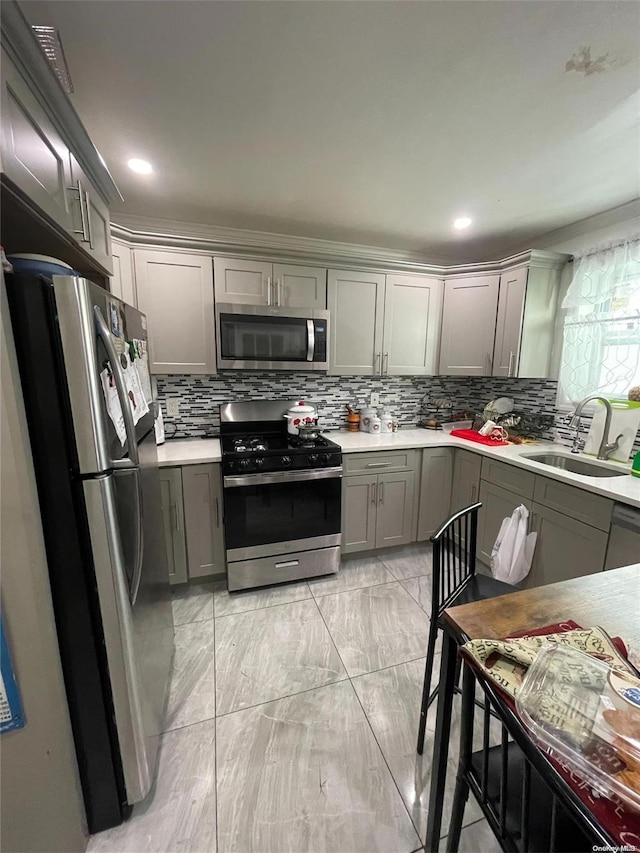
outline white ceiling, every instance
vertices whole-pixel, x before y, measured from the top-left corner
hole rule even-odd
[[[489,0],[355,1],[205,0],[24,0],[22,5],[31,22],[59,27],[76,89],[71,99],[126,198],[118,212],[422,251],[453,260],[481,259],[503,253],[536,236],[640,196],[640,3],[615,0]],[[592,58],[608,53],[614,61],[606,72],[588,75],[564,68],[581,44],[590,45]],[[135,176],[124,164],[133,155],[150,160],[156,171],[152,177]],[[474,217],[474,227],[462,235],[452,232],[451,219],[463,213]]]

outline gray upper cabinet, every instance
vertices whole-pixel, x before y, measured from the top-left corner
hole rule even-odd
[[[156,374],[212,374],[216,372],[215,357],[212,265],[210,257],[182,252],[147,249],[134,249],[134,262],[138,307],[147,317],[150,348],[150,371]]]
[[[500,279],[495,339],[493,354],[493,375],[498,376],[510,377],[518,375],[520,341],[525,299],[527,282],[527,267],[521,267],[512,271],[504,273]]]
[[[352,271],[328,270],[328,307],[331,313],[330,360],[329,373],[340,374],[379,375],[382,370],[382,352],[385,287],[385,276],[381,274]]]
[[[73,154],[70,154],[70,174],[71,184],[70,191],[74,197],[74,201],[71,207],[73,219],[73,229],[77,239],[92,256],[107,270],[112,270],[112,255],[109,211],[107,206],[92,186]]]
[[[325,268],[277,263],[273,264],[265,261],[216,256],[214,260],[215,297],[218,303],[245,304],[295,308],[325,309],[327,287],[326,278],[327,272]]]
[[[215,297],[216,301],[222,303],[265,305],[271,304],[273,297],[272,263],[246,259],[219,257],[214,257]]]
[[[113,274],[110,281],[110,289],[113,294],[130,305],[137,306],[137,299],[134,276],[132,251],[129,246],[116,240],[112,240],[111,246],[112,254],[112,262]]]
[[[221,466],[217,463],[184,466],[182,470],[182,479],[187,547],[188,571],[189,579],[205,576],[222,574],[226,571],[223,519]]]
[[[273,264],[273,275],[275,292],[276,307],[326,309],[327,301],[327,268],[322,268],[281,264]]]
[[[68,188],[69,180],[69,149],[50,121],[46,112],[29,88],[3,50],[2,61],[2,170],[46,215],[63,229],[70,233],[74,230],[74,225]]]
[[[440,375],[491,376],[500,275],[480,275],[445,280],[439,370]]]
[[[160,485],[164,536],[169,572],[169,579],[172,584],[186,583],[188,579],[187,568],[186,547],[181,468],[159,468],[159,481]]]
[[[426,276],[387,274],[386,279],[381,373],[393,375],[433,375],[437,369],[440,325],[444,284],[441,279]]]
[[[554,339],[561,268],[556,260],[542,266],[533,265],[523,266],[504,272],[500,279],[495,341],[493,356],[493,375],[508,377],[546,378],[552,375],[551,360]]]

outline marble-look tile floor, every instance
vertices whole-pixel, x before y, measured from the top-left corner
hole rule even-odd
[[[337,576],[230,595],[223,584],[200,584],[174,589],[173,604],[176,633],[176,657],[156,783],[144,803],[135,806],[126,824],[90,838],[89,850],[104,853],[379,853],[410,853],[423,849],[436,707],[431,708],[423,757],[417,756],[415,748],[430,608],[431,557],[427,545],[413,545],[371,555],[345,558]],[[500,848],[471,798],[467,806],[460,850],[464,853],[493,853]],[[454,709],[451,758],[443,807],[443,832],[448,826],[454,782],[458,712]],[[439,660],[437,656],[432,683],[437,681]]]

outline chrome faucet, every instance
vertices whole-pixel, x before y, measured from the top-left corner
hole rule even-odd
[[[575,411],[572,420],[572,425],[576,427],[576,433],[571,450],[572,453],[579,453],[584,445],[579,436],[582,411],[585,405],[591,401],[598,400],[605,406],[605,421],[602,438],[600,444],[597,455],[597,459],[602,460],[607,460],[614,451],[618,449],[620,440],[623,434],[618,435],[614,442],[608,443],[612,414],[611,402],[606,398],[596,395],[591,395],[580,402]]]

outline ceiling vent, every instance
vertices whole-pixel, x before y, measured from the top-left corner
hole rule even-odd
[[[66,93],[70,94],[74,92],[73,84],[62,45],[59,33],[54,27],[44,26],[33,26],[32,28],[41,48],[53,71],[57,77]]]

